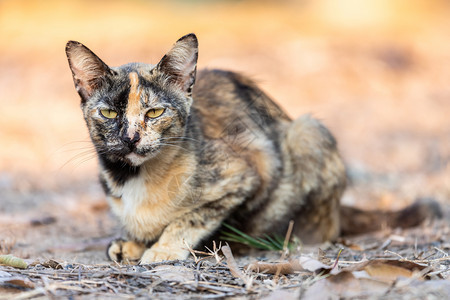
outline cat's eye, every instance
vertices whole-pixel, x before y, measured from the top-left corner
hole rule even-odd
[[[163,108],[158,108],[156,109],[151,109],[147,112],[146,116],[150,118],[156,118],[162,115],[165,109]]]
[[[109,119],[113,119],[117,117],[117,112],[113,110],[109,109],[104,109],[100,110],[100,112],[104,117]]]

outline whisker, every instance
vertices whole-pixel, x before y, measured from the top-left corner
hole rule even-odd
[[[72,157],[72,159],[76,159],[84,156],[88,154],[92,154],[96,153],[95,150],[96,149],[88,149],[84,151],[77,154]]]
[[[95,147],[93,146],[88,147],[90,146],[86,147],[82,147],[69,149],[63,150],[59,150],[59,152],[63,152],[65,153],[77,151],[82,150],[94,150],[95,152]]]
[[[89,138],[88,140],[81,140],[68,142],[62,145],[62,147],[71,146],[69,145],[78,144],[84,144],[82,143],[86,144],[87,143],[92,144],[92,142]]]
[[[68,142],[63,145],[63,146],[72,145],[70,144],[85,143],[91,143],[93,142],[89,139],[87,140],[80,140]]]
[[[170,140],[174,139],[181,140],[189,140],[197,142],[199,142],[199,140],[193,138],[180,136],[181,137],[163,137],[159,139],[162,140]]]
[[[92,155],[92,156],[84,158],[83,160],[79,161],[77,166],[82,165],[80,164],[86,163],[86,162],[96,158],[98,157],[96,155]]]
[[[60,168],[61,169],[71,164],[76,166],[81,164],[93,158],[97,157],[97,153],[95,150],[95,148],[90,148],[92,149],[86,149],[86,150],[79,153],[70,158],[67,162],[63,164]]]
[[[183,150],[187,152],[189,152],[189,149],[187,149],[181,146],[168,143],[161,143],[161,146],[169,146],[178,148]]]

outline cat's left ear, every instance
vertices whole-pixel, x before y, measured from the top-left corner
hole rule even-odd
[[[74,41],[69,41],[66,46],[66,53],[72,73],[75,86],[82,100],[82,103],[91,97],[95,90],[99,89],[104,81],[107,75],[112,75],[114,72],[98,57],[89,49],[81,43]]]
[[[176,85],[184,91],[189,97],[192,93],[192,89],[195,82],[197,61],[198,57],[198,41],[196,35],[191,33],[182,37],[177,41],[169,52],[161,59],[156,68],[167,76],[170,82]]]

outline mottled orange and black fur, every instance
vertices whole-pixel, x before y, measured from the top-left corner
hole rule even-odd
[[[249,79],[236,73],[217,70],[207,70],[196,73],[198,47],[196,35],[190,34],[181,38],[156,66],[138,63],[133,63],[117,67],[109,67],[87,48],[78,42],[69,42],[66,49],[76,88],[81,97],[81,107],[100,161],[100,180],[114,213],[120,219],[129,239],[115,241],[108,250],[108,255],[115,260],[139,260],[144,263],[170,259],[186,259],[189,253],[186,246],[197,246],[216,232],[224,221],[252,235],[273,234],[284,234],[291,219],[295,221],[294,233],[305,242],[316,242],[334,239],[340,234],[340,214],[339,201],[346,185],[346,173],[333,136],[320,122],[306,115],[294,121]]]

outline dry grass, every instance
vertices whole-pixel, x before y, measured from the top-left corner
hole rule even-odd
[[[1,267],[0,284],[6,281],[4,274],[9,274],[7,278],[8,295],[0,296],[0,299],[28,299],[36,297],[69,297],[82,295],[89,298],[110,297],[123,299],[150,296],[162,299],[172,299],[176,297],[185,299],[196,298],[206,299],[236,296],[245,296],[249,298],[274,297],[282,293],[290,299],[297,299],[301,294],[304,299],[314,299],[319,294],[311,295],[309,290],[317,292],[317,285],[320,285],[320,295],[363,297],[371,294],[386,298],[399,298],[443,297],[449,292],[450,283],[441,279],[450,275],[450,255],[439,247],[448,247],[438,240],[432,248],[427,245],[416,245],[413,249],[403,246],[391,246],[389,251],[385,250],[387,246],[382,239],[372,237],[376,242],[368,243],[367,236],[363,240],[353,239],[351,244],[370,248],[363,250],[354,250],[342,244],[325,245],[325,250],[300,256],[291,255],[289,264],[299,260],[289,272],[281,271],[280,263],[274,265],[277,272],[270,272],[243,267],[247,258],[240,258],[236,262],[228,246],[220,247],[200,258],[198,250],[194,260],[180,261],[170,261],[142,266],[136,266],[112,264],[96,265],[87,265],[72,263],[59,263],[52,260],[45,262],[35,262],[26,271],[9,267]],[[367,265],[364,261],[364,257],[368,257],[373,263],[371,268],[360,269],[358,277],[363,270],[369,274],[357,281],[357,276],[350,283],[358,283],[357,287],[348,285],[350,281],[341,274],[353,274],[356,265]],[[252,260],[277,261],[275,252],[261,252]],[[226,256],[226,265],[221,255],[220,250]],[[440,230],[436,224],[434,231]],[[304,248],[303,252],[312,251]]]

